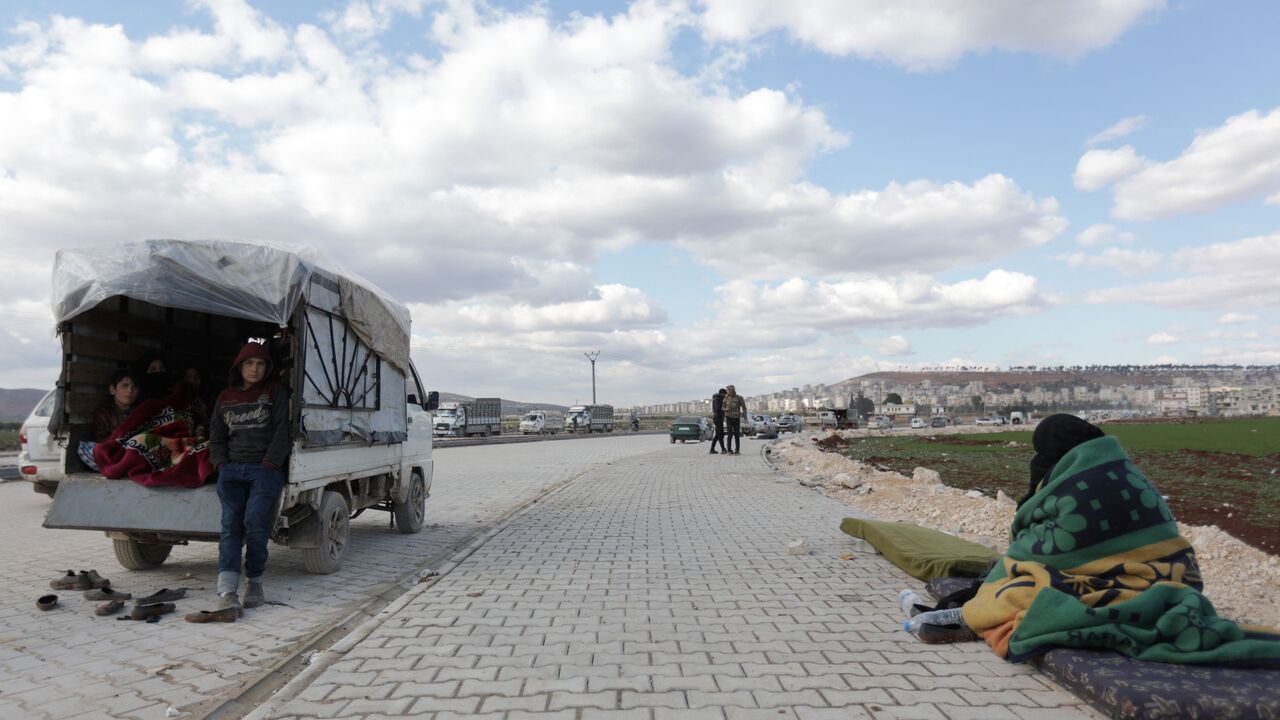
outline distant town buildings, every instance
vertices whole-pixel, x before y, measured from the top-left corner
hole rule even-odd
[[[900,416],[918,414],[1006,414],[1015,410],[1040,414],[1059,411],[1095,412],[1174,416],[1202,415],[1209,416],[1280,415],[1280,366],[1099,366],[1086,368],[1013,368],[1003,371],[989,368],[912,373],[877,373],[831,385],[813,384],[765,394],[745,395],[750,410],[772,414],[809,413],[822,408],[854,408],[860,396],[875,404],[875,413]],[[711,406],[709,398],[635,407],[644,415],[710,415]],[[885,402],[893,394],[900,403]]]

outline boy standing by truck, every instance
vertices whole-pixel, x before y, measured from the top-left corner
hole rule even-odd
[[[268,554],[267,545],[273,523],[276,503],[285,481],[283,469],[290,451],[288,389],[273,378],[270,356],[264,344],[250,341],[239,352],[229,374],[229,385],[219,396],[211,418],[210,460],[218,470],[217,492],[222,506],[222,522],[217,589],[219,610],[235,609],[238,616],[241,603],[238,594],[243,543],[247,587],[242,607],[257,607],[265,602],[263,583]]]

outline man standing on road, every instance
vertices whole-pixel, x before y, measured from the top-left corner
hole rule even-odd
[[[735,385],[728,385],[726,389],[727,393],[724,398],[723,408],[727,425],[727,432],[730,450],[726,454],[740,454],[741,418],[747,411],[745,400],[736,393]]]
[[[710,454],[717,454],[716,445],[719,444],[720,451],[727,453],[724,440],[725,436],[725,424],[724,401],[727,389],[721,388],[712,397],[711,401],[712,405],[713,419],[715,434],[713,438]]]

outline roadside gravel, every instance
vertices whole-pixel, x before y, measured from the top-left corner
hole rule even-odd
[[[946,479],[930,468],[917,467],[910,477],[855,461],[838,452],[823,452],[814,443],[833,435],[830,431],[782,437],[766,447],[766,454],[776,467],[798,482],[863,511],[879,519],[910,522],[963,537],[1003,552],[1008,546],[1008,534],[1017,501],[1001,494],[995,499],[944,485]],[[1207,594],[1221,615],[1239,622],[1280,628],[1280,558],[1251,547],[1214,526],[1190,526],[1179,523],[1180,531],[1195,547]],[[834,433],[845,439],[893,434],[876,430],[850,430]],[[932,434],[974,433],[988,430],[980,427],[931,429]],[[1006,428],[992,428],[993,433]]]

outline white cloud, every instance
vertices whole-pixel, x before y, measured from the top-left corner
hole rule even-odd
[[[1167,331],[1161,331],[1151,335],[1147,339],[1148,345],[1164,345],[1175,344],[1181,342],[1181,338]]]
[[[915,71],[935,70],[947,67],[965,55],[997,49],[1012,52],[1034,52],[1068,59],[1111,44],[1143,15],[1163,8],[1165,0],[1078,0],[1050,3],[1030,3],[1017,0],[989,0],[979,3],[956,3],[943,0],[898,0],[892,3],[840,0],[808,0],[804,2],[777,2],[773,0],[704,0],[703,31],[710,39],[741,42],[779,30],[828,54],[889,61]]]
[[[1071,267],[1100,267],[1114,269],[1126,276],[1134,276],[1148,274],[1158,269],[1162,261],[1162,254],[1151,251],[1134,251],[1116,248],[1106,248],[1100,253],[1092,255],[1080,252],[1057,257]]]
[[[1190,146],[1175,159],[1160,163],[1153,163],[1135,156],[1129,160],[1129,167],[1144,166],[1122,179],[1113,176],[1110,181],[1119,180],[1114,189],[1114,216],[1122,219],[1147,220],[1215,209],[1253,197],[1266,196],[1269,203],[1280,202],[1280,126],[1280,107],[1265,114],[1254,110],[1229,118],[1219,127],[1198,133]]]
[[[903,356],[912,354],[912,350],[910,344],[905,337],[898,335],[890,336],[869,342],[879,356]]]
[[[1130,145],[1126,145],[1116,149],[1095,149],[1087,151],[1079,160],[1073,177],[1073,183],[1077,189],[1085,191],[1095,191],[1142,170],[1147,164]]]
[[[1127,136],[1146,126],[1148,120],[1145,115],[1137,115],[1124,118],[1113,125],[1095,134],[1087,139],[1085,145],[1089,147],[1105,142]]]
[[[1133,242],[1136,238],[1131,232],[1118,230],[1114,225],[1106,224],[1095,224],[1081,231],[1076,237],[1076,242],[1081,245],[1086,246],[1107,245]]]
[[[1092,303],[1131,303],[1136,302],[1165,307],[1212,308],[1265,308],[1280,305],[1280,284],[1275,281],[1275,268],[1280,267],[1280,233],[1182,250],[1173,255],[1170,264],[1185,271],[1187,275],[1173,280],[1097,290],[1086,293],[1085,300]]]
[[[1157,365],[1164,364],[1171,365],[1180,364],[1180,360],[1176,356],[1168,355],[1160,355],[1153,359],[1152,363]]]
[[[1224,364],[1259,365],[1273,365],[1280,364],[1280,345],[1253,344],[1233,347],[1205,347],[1200,350],[1203,361]]]
[[[1259,315],[1233,312],[1228,312],[1220,316],[1217,322],[1220,324],[1240,324],[1254,322],[1259,319]]]

